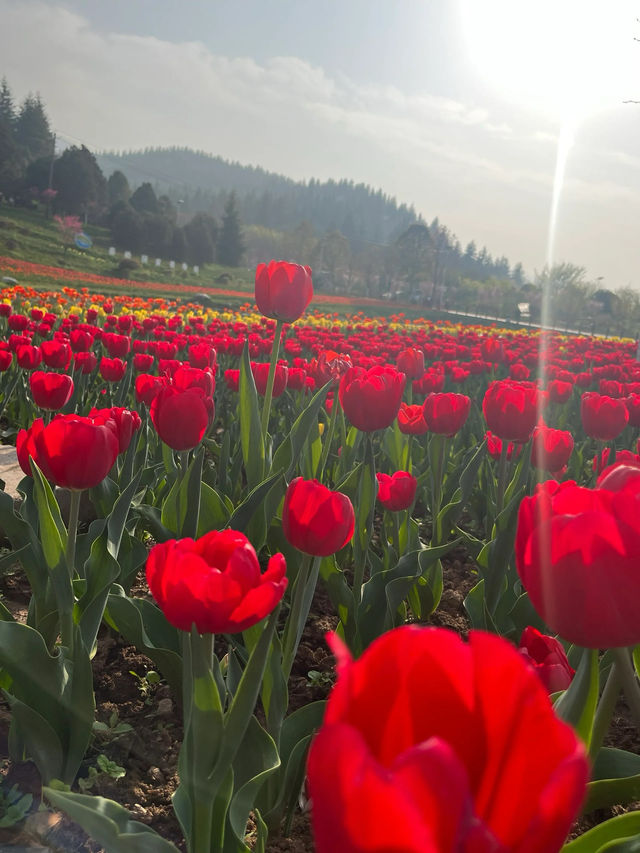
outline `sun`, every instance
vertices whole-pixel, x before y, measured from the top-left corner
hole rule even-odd
[[[639,9],[633,0],[538,0],[526,3],[521,0],[459,0],[460,21],[468,56],[477,73],[498,95],[523,107],[565,120],[569,115],[580,118],[621,104],[624,100],[639,96],[640,45],[633,39],[640,36]]]

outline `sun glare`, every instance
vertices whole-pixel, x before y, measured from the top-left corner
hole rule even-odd
[[[469,58],[480,76],[501,96],[522,106],[562,119],[568,116],[582,117],[619,104],[625,99],[637,97],[637,71],[640,60],[640,46],[633,38],[640,35],[637,5],[629,0],[612,0],[608,4],[597,0],[538,0],[534,3],[526,3],[521,0],[459,0],[461,20]]]

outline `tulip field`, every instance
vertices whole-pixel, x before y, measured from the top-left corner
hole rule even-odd
[[[320,853],[589,853],[640,850],[640,451],[640,364],[635,341],[354,314],[323,313],[314,302],[311,269],[273,260],[256,269],[254,303],[223,311],[163,295],[104,295],[66,285],[56,292],[16,284],[0,293],[0,427],[24,474],[15,496],[0,490],[0,680],[6,757],[0,794],[0,844],[112,853],[230,853],[316,850]]]

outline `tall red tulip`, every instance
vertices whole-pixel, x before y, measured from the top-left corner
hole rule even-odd
[[[560,849],[583,800],[589,769],[583,746],[571,728],[555,715],[541,681],[515,648],[504,639],[482,632],[470,632],[468,645],[451,631],[433,628],[402,627],[382,635],[354,662],[334,634],[332,645],[338,657],[338,680],[329,697],[323,724],[312,744],[307,767],[316,853],[453,853],[464,850],[556,853]]]
[[[260,263],[257,267],[255,277],[255,299],[259,310],[266,317],[291,323],[298,319],[305,311],[313,296],[313,289],[310,267],[288,262],[271,260],[268,264]]]
[[[567,464],[574,447],[574,441],[570,432],[562,430],[550,428],[544,425],[539,425],[534,430],[531,448],[531,462],[537,469],[551,473],[560,472]]]
[[[235,530],[226,529],[221,531],[213,531],[196,540],[190,539],[172,540],[156,545],[151,551],[145,568],[149,588],[169,622],[180,630],[189,631],[194,624],[199,634],[236,633],[243,631],[265,618],[281,600],[287,585],[285,558],[280,553],[270,558],[266,571],[262,572],[255,550],[245,535]]]
[[[397,417],[399,429],[401,433],[409,435],[422,435],[428,432],[429,428],[424,418],[423,406],[415,404],[411,405],[402,402]]]
[[[330,490],[316,480],[306,480],[299,477],[291,481],[287,490],[283,507],[282,518],[283,531],[287,541],[302,552],[315,556],[327,556],[337,552],[349,542],[353,535],[355,524],[354,509],[348,497],[340,492]]]
[[[383,429],[392,424],[399,410],[405,383],[405,375],[390,366],[378,366],[366,370],[361,367],[353,367],[342,376],[339,388],[339,398],[346,417],[359,430],[367,432]]]
[[[396,359],[396,365],[399,371],[403,372],[409,380],[421,379],[425,371],[425,364],[423,351],[415,347],[409,347],[399,353]]]

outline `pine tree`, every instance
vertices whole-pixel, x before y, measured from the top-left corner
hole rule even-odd
[[[21,107],[15,123],[15,136],[17,144],[22,148],[28,161],[35,160],[42,157],[51,156],[53,149],[54,139],[50,130],[49,121],[39,95],[35,96],[29,94]]]
[[[222,220],[222,225],[217,245],[217,258],[219,263],[225,266],[238,267],[245,251],[245,243],[241,225],[236,195],[233,191],[229,196],[225,205]]]
[[[5,76],[0,83],[0,123],[5,123],[12,130],[16,119],[13,97]]]

